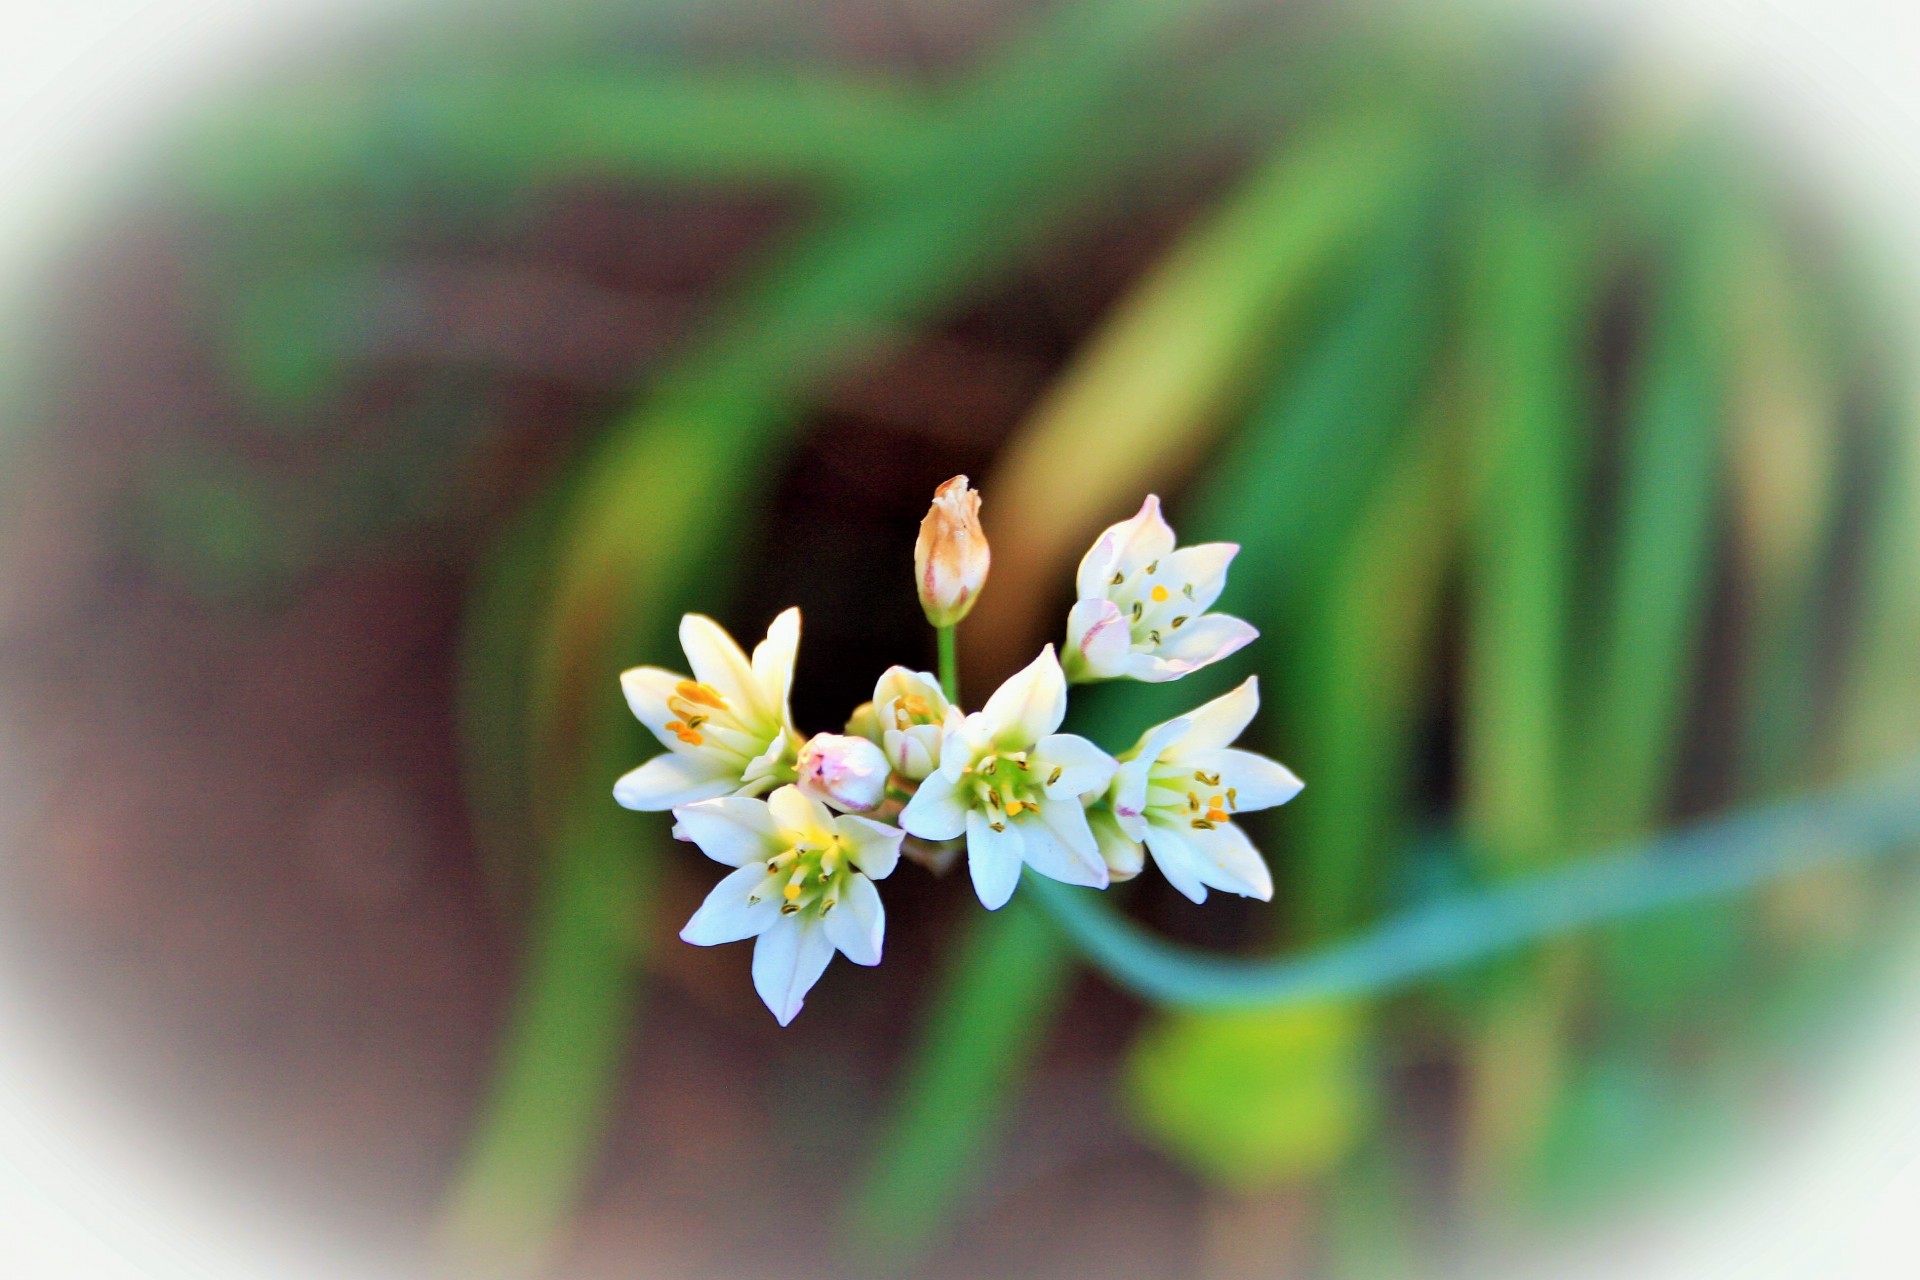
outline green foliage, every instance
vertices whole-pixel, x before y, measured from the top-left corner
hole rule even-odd
[[[1243,1191],[1291,1183],[1333,1169],[1354,1150],[1372,1113],[1366,1017],[1359,1005],[1343,1003],[1303,1006],[1281,1010],[1166,1014],[1147,1028],[1132,1049],[1125,1070],[1126,1097],[1136,1122],[1150,1139],[1208,1179]]]
[[[1598,944],[1516,957],[1436,1009],[1494,1105],[1468,1110],[1466,1148],[1497,1152],[1537,1206],[1579,1203],[1635,1176],[1699,1097],[1673,1083],[1669,1040],[1709,1011],[1730,1024],[1724,992],[1779,972],[1783,1007],[1859,961],[1854,935],[1764,921],[1727,895],[1823,862],[1879,852],[1906,785],[1812,804],[1814,815],[1866,834],[1793,852],[1791,821],[1712,828],[1692,859],[1557,864],[1662,829],[1695,774],[1689,718],[1720,697],[1739,731],[1728,793],[1755,802],[1889,760],[1916,744],[1920,454],[1897,373],[1828,332],[1859,308],[1810,263],[1771,194],[1693,123],[1648,119],[1586,73],[1524,74],[1529,43],[1503,30],[1477,50],[1355,19],[1341,32],[1228,0],[1074,0],[1015,25],[1001,44],[935,87],[825,67],[630,65],[543,45],[510,58],[486,39],[433,64],[263,88],[170,154],[179,188],[245,244],[223,287],[216,349],[253,406],[287,426],[351,388],[373,347],[365,327],[412,216],[497,220],[559,183],[586,180],[722,195],[778,193],[798,212],[716,288],[697,329],[543,495],[507,525],[476,577],[463,641],[460,715],[477,836],[499,900],[530,907],[523,973],[491,1087],[446,1206],[444,1241],[458,1259],[527,1270],[549,1256],[590,1177],[644,987],[639,967],[669,925],[648,911],[664,833],[613,808],[607,787],[642,751],[612,677],[631,662],[667,660],[679,611],[717,608],[758,528],[760,503],[823,386],[992,294],[1129,202],[1212,193],[1074,352],[1007,445],[987,486],[991,526],[1021,532],[969,626],[970,658],[1021,659],[1087,536],[1148,489],[1167,490],[1184,536],[1243,545],[1227,607],[1261,626],[1267,744],[1309,779],[1304,799],[1266,823],[1285,938],[1311,949],[1279,960],[1190,956],[1052,884],[968,925],[927,996],[917,1036],[842,1214],[848,1256],[881,1269],[908,1267],[939,1241],[980,1181],[1082,957],[1152,1001],[1217,1008],[1152,1013],[1127,1059],[1121,1100],[1142,1130],[1207,1181],[1240,1190],[1345,1178],[1381,1214],[1401,1196],[1373,1054],[1404,1030],[1380,995],[1585,924],[1610,923]],[[308,564],[336,531],[235,472],[162,470],[142,500],[142,534],[163,563],[226,593]],[[1174,686],[1075,693],[1075,729],[1115,745],[1221,687],[1214,670]],[[422,430],[352,500],[381,509],[445,436]],[[1710,681],[1709,623],[1731,589],[1738,672]],[[1399,902],[1433,876],[1494,886],[1453,902]],[[1862,532],[1836,517],[1850,466],[1872,493]],[[1339,1213],[1332,1247],[1365,1273],[1368,1234]],[[1846,612],[1844,661],[1823,657],[1826,614]],[[1524,1077],[1538,1092],[1502,1106],[1501,1085]],[[666,11],[629,19],[665,31],[689,16]],[[1427,821],[1459,838],[1413,843]]]

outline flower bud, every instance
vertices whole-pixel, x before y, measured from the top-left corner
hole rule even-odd
[[[805,794],[845,811],[859,813],[871,811],[883,802],[889,771],[887,757],[879,747],[865,738],[826,733],[816,735],[802,747],[797,761],[798,787]]]
[[[968,487],[967,476],[955,476],[940,486],[921,526],[914,556],[917,590],[927,617],[935,627],[951,627],[968,614],[986,579],[990,560],[989,547],[978,518],[980,495]]]

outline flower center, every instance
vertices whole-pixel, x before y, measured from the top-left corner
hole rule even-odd
[[[1160,647],[1168,634],[1186,624],[1200,610],[1196,606],[1196,585],[1191,582],[1173,584],[1155,580],[1161,562],[1155,559],[1130,577],[1117,573],[1113,577],[1109,597],[1127,614],[1133,645],[1138,649],[1149,650]]]
[[[976,803],[986,809],[990,826],[997,831],[1005,830],[1005,819],[1018,817],[1024,813],[1040,814],[1045,787],[1058,780],[1062,769],[1056,767],[1042,773],[1023,751],[988,754],[964,769],[963,773],[972,776]]]
[[[766,861],[768,878],[748,899],[755,904],[771,892],[781,897],[781,915],[792,915],[809,910],[823,917],[840,902],[851,871],[844,839],[837,834],[822,841],[800,841]]]
[[[1202,830],[1210,830],[1231,820],[1238,807],[1236,787],[1222,786],[1221,774],[1201,770],[1179,768],[1154,770],[1154,784],[1181,797],[1177,802],[1157,807],[1170,807],[1187,819],[1191,827]]]
[[[908,694],[900,696],[893,701],[892,710],[895,728],[901,730],[935,722],[935,718],[928,703],[923,699],[915,695]]]
[[[677,682],[673,695],[667,699],[668,708],[677,718],[667,722],[664,727],[682,742],[692,746],[708,745],[710,738],[718,740],[716,744],[753,755],[760,749],[753,744],[754,732],[732,708],[726,698],[710,685],[688,679]]]

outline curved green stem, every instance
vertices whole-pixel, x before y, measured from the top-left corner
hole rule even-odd
[[[1091,962],[1113,981],[1148,1000],[1183,1006],[1270,1007],[1396,991],[1437,974],[1575,929],[1732,894],[1822,867],[1884,855],[1920,840],[1920,758],[1876,778],[1713,821],[1662,839],[1406,911],[1343,943],[1273,960],[1214,956],[1159,940],[1118,914],[1100,895],[1029,875],[1022,886]]]

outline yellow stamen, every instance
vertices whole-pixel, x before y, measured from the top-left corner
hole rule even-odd
[[[783,888],[783,895],[786,900],[791,901],[795,900],[801,895],[801,888],[799,885],[790,883]]]
[[[678,696],[689,701],[706,705],[713,708],[723,710],[728,706],[724,697],[710,686],[691,680],[680,680],[674,689]]]
[[[1015,799],[1008,799],[1005,804],[1005,812],[1010,817],[1016,816],[1022,811],[1025,806],[1021,800]]]
[[[1223,823],[1229,821],[1229,816],[1226,811],[1218,807],[1213,807],[1208,810],[1205,816],[1207,821],[1211,823]]]
[[[696,729],[681,721],[675,720],[669,722],[664,726],[666,730],[673,733],[683,743],[698,746],[703,744],[705,738]]]
[[[1164,585],[1157,584],[1152,587],[1150,593],[1151,599],[1156,603],[1164,602],[1170,597],[1170,593]]]

